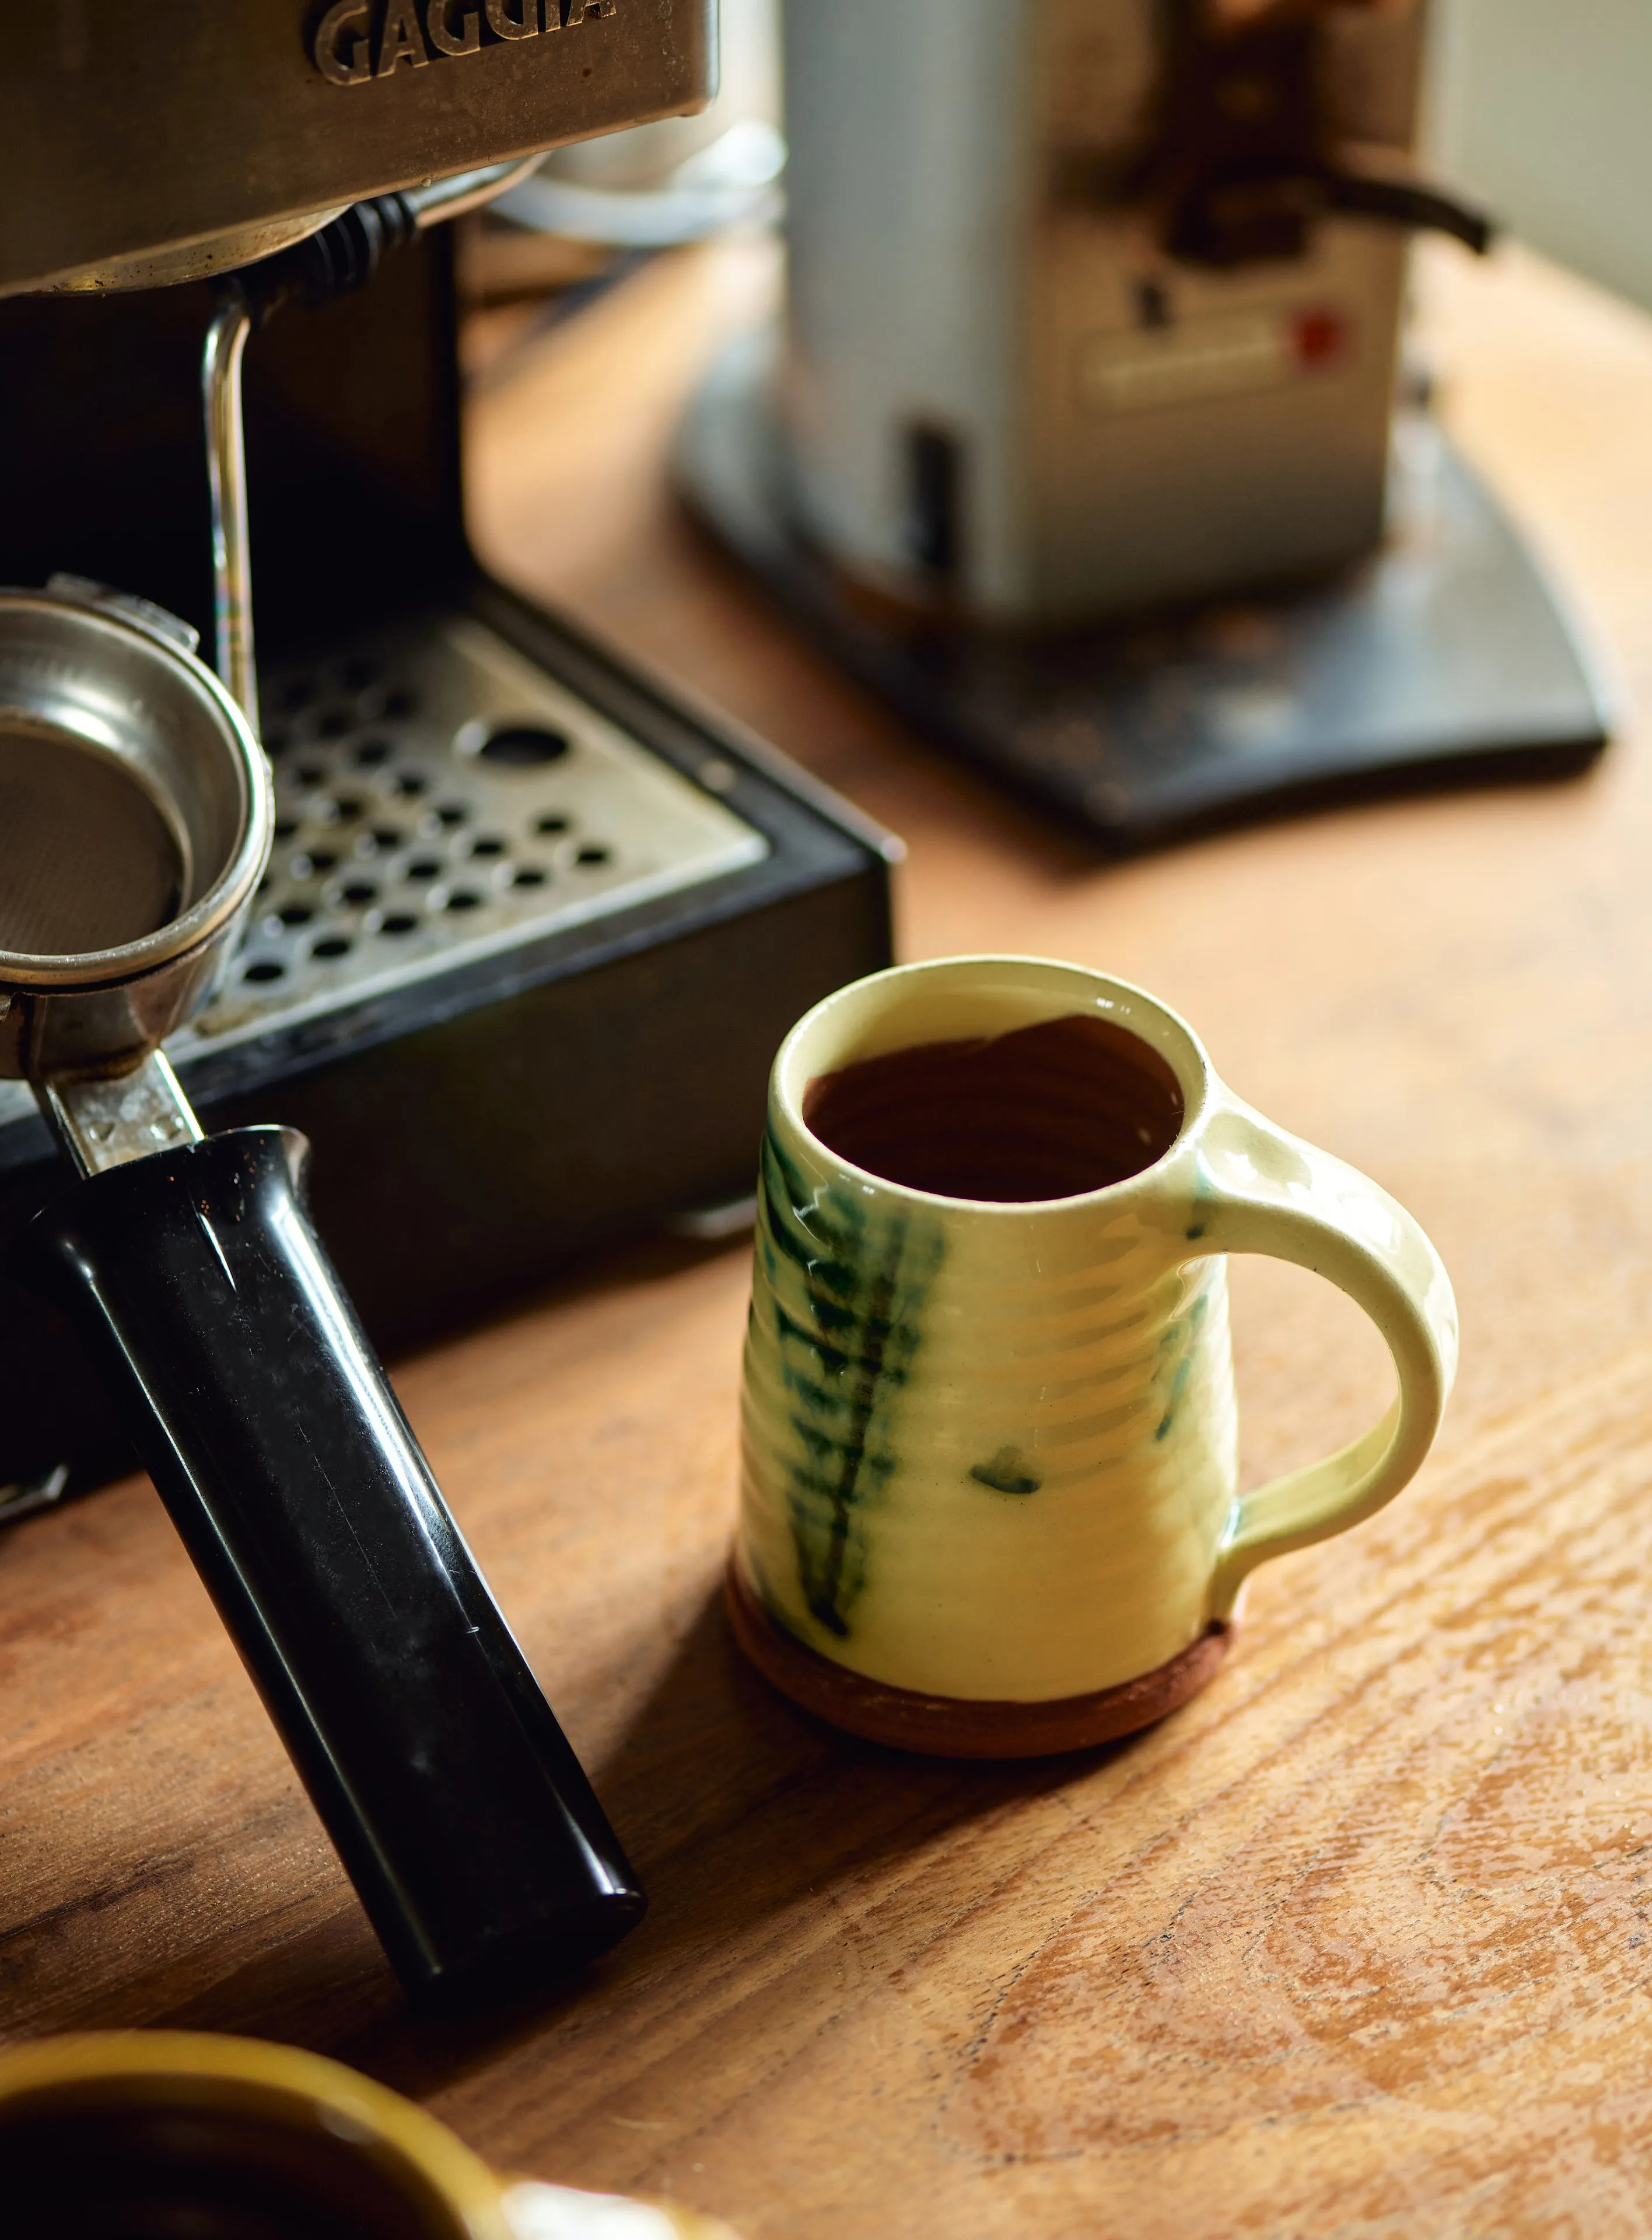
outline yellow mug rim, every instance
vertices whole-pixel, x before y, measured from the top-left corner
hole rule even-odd
[[[67,2035],[0,2050],[0,2120],[11,2105],[65,2088],[98,2083],[163,2085],[170,2081],[208,2089],[193,2096],[195,2105],[232,2103],[317,2123],[351,2143],[377,2150],[383,2160],[400,2163],[430,2193],[451,2222],[453,2240],[511,2240],[499,2177],[438,2119],[390,2090],[323,2056],[251,2039],[209,2033],[134,2030]]]

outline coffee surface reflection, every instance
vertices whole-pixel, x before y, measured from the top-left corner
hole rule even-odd
[[[988,1038],[927,1043],[855,1063],[809,1082],[803,1103],[804,1123],[822,1143],[854,1164],[889,1182],[942,1196],[998,1203],[1031,1203],[1072,1197],[1120,1182],[1153,1164],[1174,1143],[1184,1117],[1181,1090],[1171,1067],[1141,1038],[1102,1018],[1075,1013]]]

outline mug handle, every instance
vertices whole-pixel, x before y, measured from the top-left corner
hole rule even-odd
[[[1423,1230],[1392,1197],[1356,1169],[1279,1129],[1239,1101],[1228,1097],[1209,1117],[1199,1139],[1200,1191],[1189,1231],[1205,1254],[1262,1253],[1301,1266],[1329,1280],[1366,1311],[1390,1348],[1399,1380],[1397,1396],[1381,1422],[1342,1450],[1236,1498],[1213,1584],[1212,1617],[1229,1618],[1246,1577],[1261,1563],[1339,1533],[1371,1516],[1399,1492],[1418,1470],[1436,1433],[1455,1375],[1458,1342],[1456,1305],[1446,1270]]]

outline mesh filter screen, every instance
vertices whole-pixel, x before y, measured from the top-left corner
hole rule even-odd
[[[0,950],[34,956],[70,957],[117,946],[152,934],[175,917],[181,899],[183,870],[177,843],[143,784],[112,758],[65,737],[0,727]]]

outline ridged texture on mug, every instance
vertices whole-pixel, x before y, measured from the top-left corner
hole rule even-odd
[[[766,1608],[799,1640],[870,1679],[929,1695],[1035,1703],[1112,1686],[1152,1670],[1189,1647],[1205,1630],[1216,1554],[1232,1514],[1237,1437],[1222,1262],[1187,1259],[1187,1236],[1101,1197],[1055,1209],[959,1206],[878,1188],[823,1162],[814,1144],[777,1123],[765,1139],[746,1366],[740,1563]]]

